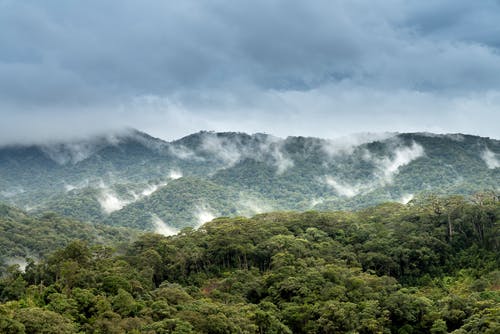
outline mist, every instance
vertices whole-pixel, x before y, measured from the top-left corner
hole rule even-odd
[[[387,183],[391,183],[393,176],[399,172],[399,168],[406,165],[415,160],[425,155],[424,149],[421,145],[413,141],[410,147],[399,147],[395,148],[393,152],[391,157],[377,158],[372,159],[378,169],[381,175],[381,179]],[[370,153],[366,156],[370,159]]]
[[[200,227],[204,224],[211,221],[217,217],[218,216],[220,216],[209,206],[205,204],[201,204],[196,207],[194,211],[194,215],[196,222],[195,229],[199,228]]]
[[[170,236],[175,235],[179,233],[179,230],[173,227],[169,226],[162,220],[157,216],[156,215],[152,215],[151,222],[153,224],[155,233],[160,234],[166,236]]]
[[[350,198],[353,197],[370,188],[370,186],[363,185],[359,184],[352,185],[342,181],[336,179],[331,176],[325,176],[324,180],[326,184],[333,188],[337,193],[338,195]]]
[[[112,186],[107,185],[101,180],[98,187],[100,191],[99,196],[98,194],[97,199],[103,211],[107,214],[120,210],[128,205],[144,198],[150,196],[160,188],[166,186],[169,182],[163,181],[156,183],[151,183],[146,185],[143,189],[138,192],[132,190],[128,190],[125,194],[121,196],[116,193],[112,188]]]
[[[340,155],[349,155],[353,153],[356,148],[364,144],[376,141],[383,141],[387,139],[391,138],[397,135],[397,133],[381,132],[383,133],[356,133],[331,139],[327,139],[322,142],[321,148],[329,157],[333,158]]]
[[[241,208],[238,210],[238,214],[243,216],[250,217],[254,216],[254,215],[266,212],[271,212],[277,210],[273,206],[262,200],[258,198],[251,196],[247,194],[241,193],[238,205]]]
[[[402,195],[400,199],[397,201],[402,204],[407,204],[414,198],[414,194],[405,194],[403,195]]]
[[[18,265],[21,272],[25,272],[26,266],[27,268],[28,263],[24,257],[11,257],[4,260],[5,264],[9,266],[16,265]]]
[[[103,210],[106,214],[109,214],[115,211],[117,211],[121,209],[128,204],[131,203],[130,201],[122,200],[119,198],[117,194],[113,192],[109,189],[103,189],[98,197],[98,200]]]
[[[486,164],[489,169],[493,169],[498,168],[500,167],[500,160],[499,155],[486,148],[481,154],[481,157]]]
[[[169,173],[169,178],[174,180],[177,179],[181,178],[183,175],[182,171],[181,171],[177,169],[171,169]]]
[[[256,132],[266,132],[282,137],[293,135],[333,138],[358,132],[413,132],[464,133],[494,137],[498,136],[500,96],[500,55],[496,22],[500,21],[500,5],[496,1],[469,2],[460,0],[438,3],[394,1],[386,2],[319,1],[299,2],[258,0],[250,4],[237,0],[228,3],[187,0],[181,4],[155,0],[144,3],[110,0],[104,7],[114,15],[103,15],[101,2],[91,0],[70,6],[41,1],[4,1],[0,15],[0,48],[3,52],[0,63],[0,144],[35,143],[108,133],[130,126],[167,140],[175,139],[200,130]],[[82,159],[79,155],[57,156],[61,162]]]

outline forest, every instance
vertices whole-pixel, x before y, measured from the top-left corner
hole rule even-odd
[[[75,239],[38,261],[30,260],[23,271],[18,265],[4,267],[0,281],[0,333],[330,333],[479,333],[500,333],[500,204],[498,195],[491,192],[467,196],[429,196],[411,201],[407,204],[386,203],[352,212],[278,212],[261,214],[253,217],[218,218],[196,229],[185,227],[179,234],[167,237],[150,233],[141,235],[133,242],[118,247],[112,242],[96,244],[89,240]]]

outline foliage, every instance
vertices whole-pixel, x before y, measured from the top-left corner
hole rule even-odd
[[[174,227],[195,226],[199,223],[195,213],[201,207],[210,209],[214,214],[226,216],[251,215],[276,210],[356,210],[389,201],[402,201],[431,193],[443,195],[470,195],[479,191],[497,191],[500,186],[500,168],[490,168],[483,159],[483,154],[487,148],[497,160],[500,153],[500,140],[463,135],[401,134],[359,145],[347,142],[339,143],[317,138],[292,137],[281,139],[262,134],[199,132],[173,142],[165,142],[134,130],[112,139],[97,137],[87,141],[35,146],[0,147],[0,201],[37,213],[51,211],[80,220],[153,230],[152,216],[157,216]],[[124,204],[110,214],[101,208],[102,193],[109,190]],[[409,159],[399,153],[417,145],[422,148],[422,154]],[[157,184],[159,189],[150,196],[139,196],[143,190]],[[169,175],[173,170],[182,172],[186,179],[172,180]],[[327,184],[328,176],[339,184],[340,188]]]
[[[495,194],[479,194],[473,198],[431,196],[413,201],[410,205],[388,203],[356,212],[277,212],[258,215],[252,218],[219,218],[197,229],[185,228],[176,236],[167,237],[146,233],[123,252],[113,254],[108,247],[88,245],[84,242],[73,242],[36,264],[30,264],[24,273],[11,266],[0,281],[0,328],[7,333],[43,333],[50,329],[56,332],[111,333],[454,333],[498,333],[500,318],[500,219],[500,204]],[[40,327],[49,320],[52,327]]]
[[[139,232],[131,229],[110,227],[103,225],[96,225],[88,223],[82,223],[71,219],[65,218],[53,213],[46,213],[39,216],[31,216],[20,210],[4,205],[0,205],[0,269],[10,263],[21,263],[28,264],[25,258],[37,259],[49,254],[58,248],[65,246],[75,239],[84,240],[92,244],[113,244],[133,240]]]

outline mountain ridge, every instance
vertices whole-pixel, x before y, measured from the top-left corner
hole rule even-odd
[[[447,194],[468,194],[484,190],[499,191],[500,185],[500,140],[462,134],[407,133],[360,134],[335,140],[311,137],[289,136],[285,139],[262,133],[223,132],[201,131],[170,142],[150,136],[137,130],[130,129],[120,137],[99,137],[87,142],[56,144],[51,156],[35,146],[0,148],[0,201],[35,212],[50,210],[78,219],[117,225],[127,221],[127,226],[154,229],[149,217],[156,217],[175,227],[194,226],[200,223],[193,212],[202,207],[213,215],[249,215],[270,210],[355,209],[387,201],[405,201],[424,192]],[[165,197],[164,201],[156,196],[153,205],[148,202],[153,194],[161,190]],[[198,204],[192,201],[188,188],[205,195],[197,197]],[[202,185],[219,190],[213,192],[202,192]],[[190,178],[190,182],[173,182],[181,176]],[[145,212],[139,212],[135,203],[142,203]],[[191,205],[173,205],[175,201]],[[88,143],[97,143],[95,149]],[[62,154],[59,160],[55,153]]]

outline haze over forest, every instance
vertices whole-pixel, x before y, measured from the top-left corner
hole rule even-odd
[[[356,333],[361,334],[499,334],[500,328],[500,1],[362,0],[148,0],[26,1],[0,0],[0,333],[17,334],[187,334],[191,333],[310,334]]]

